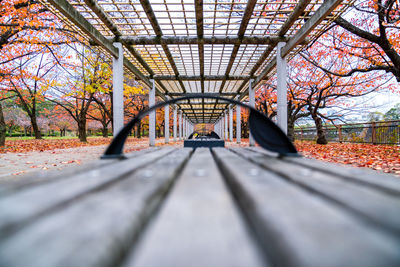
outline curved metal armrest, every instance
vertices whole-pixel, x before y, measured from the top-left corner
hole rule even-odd
[[[103,159],[116,158],[125,158],[123,154],[123,148],[126,140],[130,132],[133,128],[140,120],[151,112],[166,105],[173,104],[186,100],[196,98],[221,100],[226,102],[244,107],[250,110],[249,120],[250,132],[258,144],[265,149],[277,153],[281,156],[299,156],[295,147],[283,131],[279,127],[263,114],[258,111],[254,108],[238,101],[218,96],[213,96],[201,94],[192,94],[188,96],[173,99],[159,103],[145,110],[138,113],[136,117],[126,124],[114,138],[101,158]]]

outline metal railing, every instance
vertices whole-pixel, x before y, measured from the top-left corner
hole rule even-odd
[[[339,142],[364,143],[379,144],[395,144],[400,145],[400,120],[395,120],[393,121],[387,121],[373,122],[359,123],[335,125],[327,125],[323,127],[328,141]],[[295,127],[295,140],[316,140],[317,136],[316,129],[315,127]]]

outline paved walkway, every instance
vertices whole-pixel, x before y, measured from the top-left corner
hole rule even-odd
[[[0,154],[0,182],[5,180],[16,179],[21,176],[35,172],[47,172],[50,170],[60,170],[69,167],[77,166],[99,159],[107,146],[105,144],[100,146],[96,146],[78,147],[66,149],[61,149],[47,150],[42,152],[10,153]],[[148,147],[148,141],[144,140],[143,142],[139,142],[126,144],[126,152],[129,152],[143,149]],[[161,139],[156,142],[162,144],[164,142]]]

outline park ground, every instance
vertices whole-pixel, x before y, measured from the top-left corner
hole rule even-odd
[[[110,138],[97,138],[89,138],[87,143],[81,143],[77,138],[53,138],[41,140],[27,139],[20,139],[16,138],[7,140],[5,148],[0,148],[0,181],[5,180],[14,179],[22,175],[30,174],[33,172],[45,172],[51,170],[60,170],[70,166],[75,166],[84,164],[99,158],[111,140]],[[400,175],[400,146],[362,144],[338,143],[331,143],[327,145],[318,145],[309,141],[296,141],[295,144],[298,150],[306,157],[331,162],[350,165],[357,167],[364,167],[373,169],[382,172]],[[143,138],[139,139],[133,138],[129,138],[125,147],[125,153],[143,149],[148,147],[148,138]],[[163,137],[156,140],[156,146],[165,146]],[[173,142],[169,145],[182,146],[182,141],[178,142]],[[236,146],[235,142],[228,142],[227,146]],[[242,146],[248,146],[247,140],[244,140]]]

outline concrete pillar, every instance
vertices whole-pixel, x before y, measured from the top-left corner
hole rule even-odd
[[[286,135],[287,133],[287,66],[286,59],[281,57],[281,49],[285,46],[286,42],[279,42],[277,46],[277,75],[277,124]]]
[[[229,106],[229,139],[232,143],[233,139],[233,111],[231,106]]]
[[[164,108],[165,115],[164,122],[164,127],[165,143],[168,144],[169,142],[170,133],[169,126],[169,105],[166,105]],[[168,100],[168,97],[165,99]]]
[[[113,100],[112,98],[113,104],[113,132],[114,138],[124,126],[124,115],[123,110],[124,112],[123,97],[123,82],[124,78],[123,67],[123,48],[121,43],[117,42],[112,44],[118,48],[118,58],[113,58]]]
[[[224,120],[225,126],[224,124],[225,132],[225,140],[228,140],[228,114],[225,110],[224,113]]]
[[[183,117],[183,122],[182,120],[183,126],[182,128],[183,132],[183,139],[187,138],[186,137],[186,125],[187,127],[186,123],[186,119],[187,118]]]
[[[180,109],[179,114],[179,140],[182,140],[182,132],[183,134],[182,129],[183,124],[182,121],[182,112]]]
[[[177,140],[177,109],[175,106],[173,109],[173,141],[176,142]]]
[[[156,111],[151,111],[149,114],[149,145],[151,146],[155,146],[155,141],[156,115]],[[151,85],[152,85],[150,89],[149,90],[149,107],[150,107],[154,106],[155,102],[155,82],[154,80],[150,80]]]
[[[237,105],[239,106],[236,106],[236,131],[237,143],[240,144],[241,142],[241,106]]]
[[[253,87],[254,80],[252,79],[250,79],[249,82],[249,105],[254,108],[255,108],[255,91]],[[249,144],[250,146],[254,146],[255,145],[255,141],[250,132],[249,135]]]

